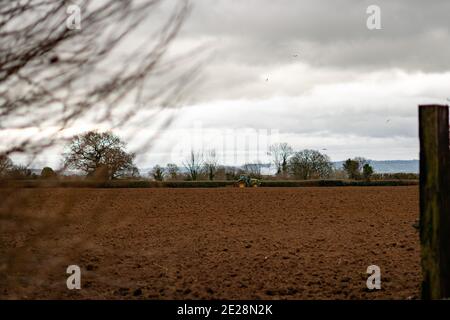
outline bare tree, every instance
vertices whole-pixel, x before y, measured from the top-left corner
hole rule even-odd
[[[370,164],[370,160],[367,159],[363,157],[355,157],[353,160],[357,161],[359,165],[359,168],[361,171],[366,164]]]
[[[133,162],[135,155],[132,153],[128,153],[124,150],[126,145],[116,136],[110,132],[99,133],[94,131],[91,131],[83,134],[74,136],[68,147],[68,152],[64,154],[64,162],[66,167],[82,171],[89,176],[105,177],[111,179],[118,178],[124,176],[129,176],[135,169]]]
[[[69,141],[73,133],[68,134],[65,130],[92,124],[98,127],[104,126],[113,129],[132,123],[136,131],[150,123],[161,123],[155,126],[156,133],[146,139],[145,147],[149,147],[160,131],[171,123],[174,113],[163,121],[151,122],[164,108],[176,108],[193,84],[202,60],[198,53],[204,50],[201,46],[185,53],[168,55],[168,51],[189,13],[190,7],[188,0],[175,1],[172,10],[161,20],[156,14],[168,12],[157,7],[163,4],[163,0],[129,0],[125,1],[109,0],[98,1],[86,0],[10,0],[0,2],[0,133],[7,132],[0,144],[0,157],[6,157],[20,153],[35,156],[47,147]],[[19,248],[0,241],[0,249],[2,253],[2,270],[0,280],[2,288],[21,288],[20,279],[13,275],[6,280],[1,276],[17,273],[37,275],[28,270],[32,264],[21,261],[33,261],[29,248],[34,242],[53,235],[66,224],[72,201],[62,200],[64,204],[52,220],[42,222],[39,216],[24,217],[20,209],[21,199],[21,189],[6,195],[8,202],[2,200],[2,219],[11,219],[10,235],[20,234],[21,230],[37,220],[42,227]],[[117,173],[124,177],[136,177],[139,173],[127,153],[114,149],[102,158],[112,166],[101,166],[90,170]],[[81,16],[81,29],[69,28],[66,23],[70,15],[67,11],[71,5],[78,5]],[[105,203],[97,203],[96,208],[99,217]],[[25,166],[18,171],[29,174]],[[84,242],[77,239],[75,248]],[[115,162],[121,157],[123,162]],[[48,272],[41,269],[40,274]]]
[[[224,167],[225,175],[225,179],[228,180],[235,180],[239,179],[240,175],[245,174],[245,171],[241,168],[239,168],[234,166],[230,166],[228,167]]]
[[[272,160],[275,166],[277,171],[276,173],[277,175],[282,174],[286,174],[288,170],[288,160],[291,155],[292,155],[293,151],[292,147],[289,144],[285,143],[276,143],[278,144],[271,145],[269,148],[269,153],[272,157]]]
[[[289,160],[289,171],[295,178],[300,179],[306,180],[311,179],[328,178],[331,174],[333,170],[333,166],[328,156],[319,152],[320,151],[306,149],[299,152],[294,153]]]
[[[164,107],[180,98],[189,82],[187,79],[199,65],[194,64],[174,74],[175,64],[185,66],[190,65],[182,60],[188,58],[180,56],[166,62],[163,57],[180,29],[190,9],[188,1],[179,1],[172,14],[145,36],[139,36],[139,30],[162,0],[98,1],[76,0],[81,16],[81,29],[69,29],[67,8],[75,2],[71,0],[13,0],[0,2],[0,93],[0,129],[28,131],[33,134],[13,138],[2,146],[0,153],[7,155],[17,152],[37,153],[62,137],[61,132],[84,117],[95,116],[95,122],[109,121],[112,127],[122,125],[132,118],[141,110],[160,106]],[[116,109],[124,100],[133,105],[125,111]],[[158,86],[149,86],[154,77],[158,77]]]
[[[217,155],[215,150],[210,150],[207,154],[203,166],[204,166],[204,170],[207,176],[210,181],[214,180],[217,171],[218,163]]]
[[[134,165],[131,166],[123,171],[121,177],[121,178],[128,179],[136,179],[140,178],[140,173],[138,168]]]
[[[163,168],[158,165],[154,166],[150,174],[156,182],[157,181],[163,181],[164,179],[164,172]]]
[[[178,176],[180,170],[179,169],[177,165],[172,163],[168,163],[166,167],[166,172],[170,179],[172,180],[176,180]]]
[[[201,153],[195,152],[192,149],[189,156],[183,163],[184,166],[188,172],[188,178],[193,181],[196,181],[199,177],[199,176],[203,161],[203,157]]]
[[[14,165],[8,172],[7,176],[12,179],[27,179],[31,177],[32,176],[32,172],[31,171],[27,166],[23,165]]]
[[[247,163],[243,165],[243,169],[246,174],[253,178],[259,179],[262,177],[261,172],[262,165],[260,162],[256,162],[254,163]]]
[[[8,156],[0,154],[0,178],[5,177],[8,173],[13,167],[13,163],[11,159]]]

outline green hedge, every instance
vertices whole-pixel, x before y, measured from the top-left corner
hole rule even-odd
[[[53,180],[49,181],[37,180],[12,180],[8,181],[0,181],[0,187],[18,187],[25,188],[44,187],[101,188],[209,188],[230,187],[234,185],[234,181],[170,181],[160,182],[145,180],[117,180],[102,182],[87,180]],[[389,180],[367,181],[335,180],[288,180],[284,181],[270,180],[261,180],[261,187],[327,187],[350,186],[403,186],[418,185],[418,180]]]
[[[49,181],[27,180],[23,181],[13,180],[7,181],[0,181],[0,186],[5,187],[20,187],[24,188],[43,187],[82,188],[165,188],[213,188],[231,186],[235,183],[232,181],[167,181],[163,182],[144,180],[115,180],[102,182],[90,180],[55,180]]]
[[[403,186],[418,185],[420,181],[416,180],[390,180],[368,181],[339,180],[289,180],[283,181],[271,180],[261,181],[261,187],[328,187],[351,186]]]

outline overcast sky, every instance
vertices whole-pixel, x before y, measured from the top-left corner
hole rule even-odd
[[[222,152],[241,152],[231,142],[230,136],[257,132],[260,154],[228,159],[227,163],[258,160],[264,153],[263,146],[272,142],[288,142],[296,149],[311,148],[324,151],[335,161],[357,156],[378,160],[387,159],[418,159],[417,105],[432,103],[445,104],[450,96],[450,0],[397,0],[372,1],[350,0],[192,0],[192,11],[180,35],[173,44],[171,53],[180,53],[200,45],[205,46],[208,56],[203,67],[200,80],[189,93],[189,98],[177,113],[175,123],[158,138],[151,151],[139,151],[139,143],[152,129],[151,125],[138,133],[129,144],[138,151],[137,163],[140,167],[180,160],[179,155],[190,147],[187,140],[200,139],[203,149],[215,148]],[[381,8],[381,30],[368,30],[366,23],[368,18],[367,7],[374,4]],[[167,5],[160,8],[157,16],[165,17],[171,5],[169,0]]]
[[[175,45],[178,50],[204,42],[214,51],[203,71],[203,80],[192,94],[195,103],[182,111],[175,126],[190,127],[196,120],[204,128],[234,129],[238,132],[243,128],[278,130],[280,140],[289,142],[297,149],[306,148],[325,149],[334,161],[353,156],[362,156],[373,159],[418,159],[417,105],[424,103],[445,103],[450,94],[450,1],[442,0],[424,1],[416,0],[376,1],[342,0],[262,1],[196,0],[191,15]],[[368,30],[366,8],[373,3],[381,8],[381,30]]]

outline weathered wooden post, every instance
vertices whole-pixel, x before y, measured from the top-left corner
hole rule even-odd
[[[420,225],[421,259],[423,279],[422,286],[422,299],[437,299],[450,298],[450,162],[449,139],[449,111],[448,106],[436,105],[421,105],[419,109],[420,162]]]

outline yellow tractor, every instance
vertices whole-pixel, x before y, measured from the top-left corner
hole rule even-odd
[[[240,188],[255,187],[259,187],[261,184],[260,180],[253,178],[247,175],[241,175],[239,179],[237,181],[235,185]]]

